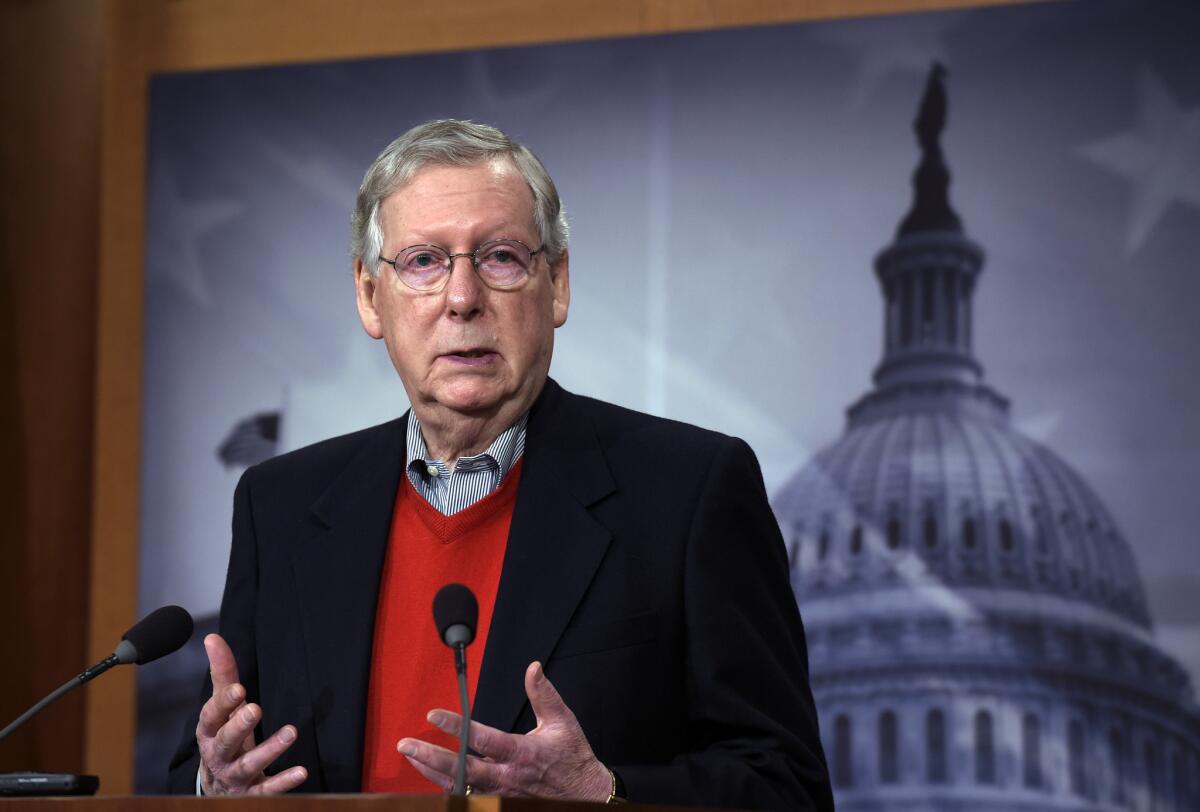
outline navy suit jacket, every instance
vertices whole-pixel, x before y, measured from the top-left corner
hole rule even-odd
[[[527,664],[539,660],[581,724],[598,758],[620,775],[630,801],[793,810],[833,808],[808,677],[804,632],[788,580],[786,554],[753,452],[741,440],[567,393],[550,379],[530,413],[523,469],[473,711],[474,719],[506,731],[527,732],[535,723],[521,681]],[[249,699],[264,709],[259,737],[291,722],[300,737],[271,771],[302,763],[310,773],[300,791],[353,792],[361,788],[362,748],[376,603],[395,496],[404,471],[406,417],[311,446],[249,468],[236,489],[231,554],[219,628],[233,649]],[[192,793],[198,762],[194,713],[169,770],[171,791]],[[430,679],[453,679],[449,668]]]

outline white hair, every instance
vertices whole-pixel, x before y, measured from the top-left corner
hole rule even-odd
[[[433,121],[414,127],[388,145],[369,167],[360,186],[352,216],[351,253],[371,275],[377,275],[384,237],[379,214],[383,202],[410,181],[420,169],[430,165],[453,166],[470,166],[497,158],[507,157],[511,159],[529,186],[534,198],[534,218],[546,258],[553,265],[567,246],[568,225],[556,187],[540,160],[525,146],[514,141],[497,128],[464,120],[446,119]]]

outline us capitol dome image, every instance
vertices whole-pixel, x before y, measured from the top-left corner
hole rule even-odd
[[[949,173],[939,144],[946,117],[944,68],[933,66],[914,126],[923,156],[913,178],[914,201],[894,240],[874,260],[884,302],[884,351],[870,391],[848,407],[844,434],[817,454],[776,494],[773,506],[787,542],[793,587],[808,631],[811,678],[839,810],[1145,810],[1200,811],[1200,715],[1188,673],[1158,645],[1133,550],[1094,491],[1066,461],[1011,426],[1008,399],[988,385],[972,347],[972,300],[986,258],[949,204]]]

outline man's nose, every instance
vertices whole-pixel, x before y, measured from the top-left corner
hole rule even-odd
[[[485,286],[474,267],[472,257],[466,254],[456,254],[451,257],[450,275],[446,287],[446,305],[448,314],[454,317],[467,319],[476,316],[482,309],[482,304],[485,293]]]

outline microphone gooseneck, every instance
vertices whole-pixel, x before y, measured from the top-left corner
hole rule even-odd
[[[81,672],[36,703],[0,732],[1,741],[35,716],[42,710],[69,691],[88,682],[117,665],[132,663],[142,664],[172,653],[186,643],[193,631],[193,622],[189,612],[177,606],[166,606],[152,612],[127,631],[112,654]]]
[[[442,641],[455,651],[455,667],[460,697],[462,724],[453,794],[464,795],[466,787],[466,766],[470,725],[470,705],[466,674],[466,647],[474,640],[478,617],[478,603],[470,588],[454,582],[441,588],[435,596],[433,607],[434,620]]]

